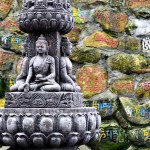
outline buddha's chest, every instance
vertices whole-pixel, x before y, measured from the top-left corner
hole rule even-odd
[[[36,58],[33,64],[34,69],[35,68],[38,67],[42,67],[43,63],[44,63],[44,59],[38,58]]]

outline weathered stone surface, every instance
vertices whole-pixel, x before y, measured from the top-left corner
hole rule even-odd
[[[135,128],[131,130],[129,130],[128,135],[129,135],[129,139],[137,145],[142,146],[144,145],[148,147],[146,148],[150,148],[150,143],[149,139],[150,133],[150,126],[145,127],[147,128]]]
[[[84,97],[89,98],[96,94],[101,93],[107,89],[107,84],[108,78],[107,73],[105,68],[101,67],[100,67],[97,65],[86,65],[81,68],[81,69],[77,71],[76,78],[77,76],[77,82],[79,86],[80,86],[82,91],[84,95]]]
[[[143,79],[138,85],[136,89],[135,90],[137,97],[141,99],[150,99],[150,77]]]
[[[142,16],[140,17],[146,18],[150,17],[150,8],[148,7],[144,7],[140,8],[134,8],[133,10],[136,16]]]
[[[123,4],[123,0],[110,0],[110,4],[112,7],[117,6],[122,6]]]
[[[148,67],[148,60],[144,57],[138,54],[127,54],[124,53],[120,54],[114,55],[108,58],[107,62],[113,71],[114,70],[118,70],[124,73],[130,74]]]
[[[140,7],[138,8],[143,7],[150,7],[150,3],[149,0],[126,0],[126,6],[129,8],[135,8]]]
[[[94,33],[85,39],[84,44],[84,46],[91,47],[101,48],[103,47],[112,48],[116,48],[118,45],[118,40],[112,37],[106,33],[104,32],[100,32],[98,31]]]
[[[24,36],[9,35],[0,35],[0,42],[1,46],[5,49],[11,50],[17,53],[21,53],[21,47],[24,40],[25,39]]]
[[[127,26],[128,20],[128,16],[124,13],[109,11],[109,10],[107,11],[96,11],[95,15],[96,19],[96,21],[100,23],[101,26],[105,29],[115,32],[123,32],[125,29],[126,24]]]
[[[78,24],[83,23],[85,23],[91,21],[92,17],[92,16],[94,12],[93,11],[95,10],[81,10],[74,7],[72,9],[72,13],[74,18],[74,22],[76,23],[80,23]]]
[[[150,35],[150,20],[146,19],[133,19],[133,21],[132,21],[136,27],[135,31],[134,32],[136,36],[145,36]]]
[[[111,84],[110,89],[112,92],[118,95],[125,95],[123,96],[128,95],[133,95],[134,93],[134,83],[132,79],[127,79],[129,78],[125,79],[120,79],[116,80]]]
[[[0,49],[0,71],[4,71],[11,70],[13,65],[14,60],[15,62],[16,56],[15,54],[11,52],[5,51],[2,49]]]
[[[13,0],[2,0],[0,6],[0,19],[4,19],[7,15],[10,10],[11,4]]]
[[[82,27],[76,26],[75,26],[70,33],[69,33],[65,35],[69,38],[70,42],[75,43],[77,43],[82,29],[80,28]]]
[[[118,39],[119,40],[119,44],[118,48],[121,50],[129,50],[134,51],[139,49],[140,47],[140,45],[137,39],[131,36],[123,36]]]
[[[119,124],[123,129],[127,129],[129,127],[128,123],[125,119],[120,112],[121,111],[117,111],[115,115],[116,118]]]
[[[150,107],[150,103],[147,104],[139,105],[137,100],[132,98],[124,97],[120,97],[120,101],[123,107],[123,109],[126,115],[128,122],[129,120],[132,124],[139,125],[145,125],[150,124],[150,114],[149,116],[150,112],[149,109]]]
[[[12,17],[7,17],[6,19],[0,22],[0,30],[2,30],[14,32],[21,32],[18,27],[16,20],[16,18]]]
[[[80,63],[87,63],[85,62],[90,63],[94,63],[98,62],[101,57],[101,51],[97,49],[92,48],[88,48],[85,47],[81,48],[76,48],[73,50],[70,58],[74,61]]]
[[[108,90],[106,91],[105,91],[102,93],[95,95],[88,100],[91,101],[97,101],[103,99],[101,100],[113,99],[117,99],[117,95]]]

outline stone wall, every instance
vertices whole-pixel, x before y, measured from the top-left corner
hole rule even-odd
[[[96,107],[102,116],[102,120],[101,135],[98,141],[93,144],[89,145],[93,150],[142,150],[150,149],[150,18],[150,0],[71,0],[73,14],[75,22],[75,28],[67,35],[73,44],[73,50],[70,59],[72,60],[74,68],[73,73],[76,74],[78,84],[81,86],[84,96],[86,100],[85,104],[88,106]],[[0,88],[0,97],[4,98],[4,91],[8,91],[10,86],[14,84],[16,77],[20,70],[21,58],[21,46],[24,39],[24,34],[17,28],[16,17],[21,9],[21,0],[2,0],[0,7]]]

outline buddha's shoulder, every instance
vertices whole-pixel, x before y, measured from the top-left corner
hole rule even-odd
[[[32,65],[34,62],[36,58],[36,56],[32,57],[30,61],[30,65]]]
[[[50,63],[53,62],[54,62],[54,58],[52,56],[48,55],[47,56],[47,57],[46,61]]]

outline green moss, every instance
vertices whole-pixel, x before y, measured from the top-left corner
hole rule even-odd
[[[131,21],[129,21],[128,24],[127,24],[125,29],[128,34],[131,34],[132,30],[134,30],[136,28],[135,24]]]
[[[96,141],[88,145],[92,150],[126,150],[128,146],[128,143],[124,142],[126,143],[116,143],[108,141],[104,141],[98,142],[100,141]]]
[[[124,53],[120,54],[114,55],[108,58],[107,63],[108,63],[112,70],[118,70],[124,73],[125,73],[129,74],[134,73],[148,67],[148,60],[144,57],[138,54],[127,54]]]
[[[76,62],[81,63],[87,63],[85,62],[90,63],[97,63],[99,60],[101,56],[101,51],[96,49],[90,48],[82,48],[80,49],[76,49],[72,52],[71,59]]]

